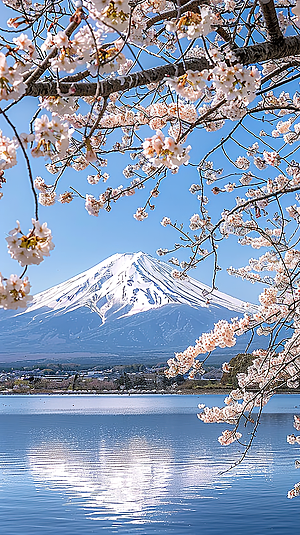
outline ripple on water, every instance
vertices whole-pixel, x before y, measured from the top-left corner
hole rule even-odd
[[[294,468],[294,459],[300,449],[289,447],[284,436],[293,432],[292,406],[287,410],[289,399],[294,406],[296,401],[288,396],[279,398],[282,413],[271,411],[263,416],[255,445],[245,461],[233,471],[223,473],[240,454],[238,443],[229,448],[222,448],[216,440],[224,426],[203,424],[196,417],[198,396],[163,396],[159,407],[159,397],[150,397],[150,407],[140,406],[140,398],[118,396],[96,400],[86,397],[80,399],[40,397],[40,407],[37,398],[19,397],[5,403],[9,408],[0,414],[0,498],[1,502],[0,535],[17,535],[22,525],[22,535],[89,535],[93,533],[155,535],[169,533],[173,535],[230,535],[243,525],[243,535],[284,535],[297,530],[297,500],[286,500],[286,491],[294,486],[298,475]],[[206,396],[206,402],[211,405],[220,403],[220,397]],[[57,411],[61,402],[62,412]]]

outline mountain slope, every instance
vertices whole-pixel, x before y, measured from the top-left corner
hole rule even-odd
[[[207,302],[206,292],[210,291],[209,287],[191,278],[182,281],[174,279],[171,274],[173,268],[169,265],[140,252],[136,254],[116,254],[85,272],[35,296],[33,302],[25,313],[31,312],[43,306],[62,313],[69,312],[83,306],[87,306],[99,315],[103,323],[112,315],[116,316],[131,315],[173,303],[180,303],[198,307],[205,307]],[[210,305],[219,305],[233,311],[241,312],[245,310],[243,302],[220,292],[216,291],[209,297]]]
[[[194,279],[178,280],[171,277],[172,267],[143,253],[135,254],[117,254],[86,271],[56,286],[34,296],[32,303],[26,310],[19,313],[2,311],[0,315],[0,353],[50,353],[84,352],[101,353],[106,352],[139,354],[159,350],[171,351],[180,350],[192,343],[204,330],[211,329],[216,321],[222,318],[227,319],[245,312],[245,303],[239,300],[217,291],[209,295],[210,288]]]

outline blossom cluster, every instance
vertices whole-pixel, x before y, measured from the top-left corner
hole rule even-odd
[[[204,423],[227,423],[235,426],[233,430],[225,430],[218,439],[221,445],[228,445],[235,441],[240,439],[242,435],[237,429],[242,415],[249,419],[252,412],[255,407],[262,407],[267,404],[270,398],[267,394],[263,395],[260,393],[248,392],[244,389],[239,388],[231,391],[229,395],[224,399],[225,407],[211,407],[211,408],[200,405],[199,408],[203,410],[198,414],[198,418]]]
[[[227,100],[232,100],[238,97],[240,99],[247,105],[255,98],[255,94],[260,84],[260,75],[258,69],[255,67],[246,68],[239,64],[229,66],[224,62],[222,62],[213,68],[213,76],[214,86],[216,90],[221,90],[225,95]]]
[[[100,209],[105,208],[109,211],[108,204],[111,200],[115,202],[118,198],[131,195],[135,193],[134,189],[130,190],[123,190],[123,186],[121,185],[116,188],[108,188],[104,193],[100,194],[99,198],[97,200],[92,194],[87,194],[86,197],[85,207],[89,215],[98,216]]]
[[[34,219],[32,219],[33,228],[29,231],[27,235],[23,234],[20,227],[20,224],[17,220],[17,226],[9,232],[9,236],[6,238],[8,250],[11,257],[19,262],[21,266],[26,266],[32,264],[40,264],[44,259],[44,257],[50,255],[50,251],[54,249],[54,245],[52,242],[52,237],[50,229],[47,227],[47,223],[40,224],[40,222]]]
[[[257,258],[250,258],[248,266],[237,269],[229,268],[228,272],[234,275],[253,282],[263,280],[259,273],[266,271],[271,272],[274,276],[267,276],[264,281],[272,285],[270,288],[265,288],[259,297],[259,300],[263,308],[272,306],[280,301],[276,298],[279,290],[281,293],[280,300],[281,305],[290,305],[294,302],[297,302],[299,298],[299,279],[295,276],[295,272],[300,260],[300,250],[293,249],[285,252],[283,258],[273,252],[269,251]]]
[[[240,439],[242,435],[242,434],[233,430],[225,430],[219,438],[218,436],[218,440],[221,445],[228,445]]]
[[[139,4],[135,4],[134,9],[128,0],[93,0],[87,2],[90,17],[95,20],[99,29],[108,33],[116,32],[120,34],[119,32],[128,33],[128,39],[132,43],[143,46],[149,46],[158,44],[157,39],[157,33],[154,27],[147,28],[147,15],[150,13],[159,13],[163,11],[166,5],[166,0],[146,0]]]
[[[89,215],[92,215],[98,217],[99,212],[101,208],[105,207],[105,201],[106,200],[101,197],[97,200],[93,195],[87,194],[86,197],[85,207]]]
[[[147,124],[153,130],[163,129],[170,121],[173,125],[178,120],[192,124],[196,121],[198,116],[197,111],[194,105],[190,103],[185,103],[181,100],[176,103],[157,102],[146,107],[139,105],[137,107],[137,112],[125,106],[118,106],[115,102],[108,105],[106,112],[100,122],[101,127],[106,128],[112,128],[132,126],[136,129],[140,126]]]
[[[217,65],[209,71],[205,69],[202,71],[193,71],[187,70],[183,76],[173,78],[171,77],[166,79],[166,84],[177,93],[188,100],[195,101],[207,94],[210,88],[210,96],[207,100],[212,100],[212,107],[223,99],[226,99],[225,108],[221,109],[229,119],[236,120],[239,114],[238,110],[244,105],[245,107],[254,100],[258,88],[260,84],[260,75],[258,69],[255,67],[246,68],[237,63],[229,67],[225,61],[218,61]],[[202,113],[206,112],[208,108],[204,106]],[[215,92],[215,97],[213,100],[213,92]],[[233,105],[233,110],[229,109]],[[235,101],[232,105],[231,101]],[[208,82],[211,84],[209,87]]]
[[[210,72],[205,69],[202,71],[195,71],[187,70],[185,74],[179,77],[168,77],[165,81],[166,85],[170,87],[170,89],[174,91],[183,98],[189,100],[190,102],[194,102],[198,100],[204,96],[208,78],[210,76]]]
[[[23,55],[22,54],[22,59],[26,59],[27,60],[32,59],[36,59],[37,55],[34,43],[32,41],[28,36],[28,35],[23,33],[18,36],[19,37],[13,38],[13,41],[17,48],[16,50],[19,52],[22,51]]]
[[[39,194],[38,201],[41,205],[46,206],[51,206],[55,203],[56,199],[56,194],[52,185],[47,185],[42,177],[38,176],[37,176],[34,181],[34,185],[36,189],[40,192]]]
[[[33,297],[29,295],[30,289],[30,285],[29,281],[27,277],[21,279],[16,275],[11,275],[8,279],[4,279],[0,272],[0,308],[16,310],[18,308],[25,308]]]
[[[157,130],[155,135],[150,138],[146,138],[143,144],[143,153],[149,160],[154,167],[158,167],[162,164],[174,171],[178,170],[179,166],[183,164],[186,165],[189,160],[189,156],[190,146],[184,147],[180,143],[176,143],[171,137],[165,137],[161,130]]]
[[[186,13],[177,20],[174,19],[166,23],[166,29],[167,31],[176,33],[179,39],[184,38],[184,37],[190,40],[203,37],[212,32],[214,27],[218,24],[219,18],[212,8],[209,6],[199,6],[199,14],[192,11]]]
[[[222,408],[216,407],[208,408],[210,407],[205,407],[202,412],[198,414],[198,418],[205,423],[226,423],[235,424],[243,411],[244,407],[244,404],[234,401],[230,397],[230,404],[229,404]]]
[[[275,273],[272,285],[264,289],[259,296],[260,306],[252,314],[248,314],[241,320],[233,319],[230,324],[224,320],[217,323],[211,332],[202,334],[195,346],[191,346],[168,361],[169,368],[166,376],[173,376],[179,373],[186,373],[190,370],[193,376],[197,356],[202,353],[213,351],[217,347],[230,347],[235,344],[235,336],[242,334],[249,329],[258,326],[257,333],[269,335],[273,329],[262,324],[271,324],[289,318],[293,323],[294,331],[290,338],[283,343],[281,351],[277,353],[273,350],[253,350],[253,360],[246,372],[237,374],[238,389],[232,391],[225,400],[225,407],[205,407],[198,416],[204,423],[228,423],[234,425],[234,430],[226,431],[219,437],[219,441],[222,445],[226,445],[239,439],[241,435],[238,430],[242,416],[251,421],[250,415],[255,407],[263,407],[281,384],[286,384],[290,388],[298,388],[300,373],[300,309],[299,304],[300,300],[299,281],[295,274],[295,269],[299,266],[300,252],[294,248],[285,252],[283,257],[277,253],[270,251],[258,258],[250,259],[248,267],[242,268],[244,276],[254,277],[256,273],[250,273],[252,269],[257,272],[268,271]],[[287,439],[290,444],[300,443],[300,436],[289,435]],[[295,428],[300,431],[300,418],[295,416]],[[224,373],[230,372],[230,365],[226,362],[223,368]],[[298,495],[294,488],[290,493],[290,498]]]
[[[208,333],[203,333],[196,342],[195,346],[189,346],[185,351],[175,354],[175,358],[169,359],[168,364],[169,368],[166,373],[169,378],[181,374],[187,373],[195,364],[195,360],[199,354],[204,354],[212,351],[217,347],[225,348],[226,347],[233,347],[236,343],[236,336],[239,336],[245,333],[249,327],[250,323],[250,316],[246,313],[242,319],[234,319],[230,322],[223,320],[218,321],[215,325],[213,330]]]
[[[189,226],[191,230],[197,230],[204,226],[205,226],[206,223],[205,220],[201,219],[199,215],[200,214],[194,214],[190,219],[190,224]]]
[[[2,131],[0,129],[0,170],[8,169],[16,165],[17,163],[16,151],[18,147],[18,142],[15,138],[11,139],[3,135]]]
[[[79,107],[78,103],[78,99],[70,96],[66,97],[58,96],[53,97],[39,97],[40,105],[40,109],[45,109],[50,112],[54,115],[58,115],[68,120],[68,114],[74,114]]]
[[[119,0],[117,3],[112,0],[94,0],[88,4],[89,11],[89,15],[95,20],[100,22],[104,24],[108,32],[116,30],[119,32],[125,31],[127,29],[130,10],[130,6],[128,0]]]
[[[61,30],[54,34],[48,32],[47,37],[42,46],[42,50],[47,51],[54,47],[57,49],[57,55],[50,59],[52,69],[69,73],[73,73],[77,67],[86,64],[91,74],[101,73],[102,74],[106,73],[110,74],[118,70],[122,64],[126,63],[126,58],[121,51],[122,45],[121,41],[117,41],[109,47],[103,48],[104,36],[104,30],[100,28],[96,30],[92,31],[89,26],[84,26],[77,32],[71,41],[65,31]]]
[[[69,126],[68,122],[64,122],[57,116],[52,116],[51,121],[47,115],[42,115],[41,118],[37,118],[34,123],[35,135],[35,140],[37,144],[31,151],[32,157],[38,157],[42,156],[47,157],[52,157],[56,154],[60,154],[60,156],[64,156],[66,153],[69,146],[70,138],[72,131]]]
[[[251,220],[244,221],[242,213],[237,211],[231,214],[228,210],[224,210],[221,215],[223,221],[220,226],[220,231],[223,236],[227,237],[232,234],[239,236],[244,236],[244,235],[257,229],[257,224]]]
[[[24,65],[20,62],[16,62],[12,67],[9,67],[5,56],[1,51],[0,53],[0,100],[9,100],[11,99],[16,100],[20,98],[25,92],[26,86],[23,80]]]

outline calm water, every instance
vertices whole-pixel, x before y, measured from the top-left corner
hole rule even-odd
[[[227,426],[202,424],[196,417],[197,404],[203,402],[210,406],[221,403],[224,396],[0,396],[0,535],[65,535],[116,534],[149,535],[155,534],[188,535],[288,535],[299,532],[300,514],[300,499],[288,500],[285,494],[300,478],[300,470],[295,471],[294,460],[300,457],[300,447],[286,444],[286,435],[293,433],[293,413],[300,414],[300,395],[278,396],[272,400],[262,419],[255,445],[244,463],[233,471],[220,476],[219,471],[229,466],[238,456],[239,446],[221,447],[216,439]]]

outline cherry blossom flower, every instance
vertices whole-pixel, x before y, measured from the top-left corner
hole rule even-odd
[[[239,168],[245,170],[247,170],[248,169],[250,165],[250,161],[246,158],[241,156],[239,156],[235,162],[235,165]]]
[[[195,13],[192,11],[185,14],[178,20],[169,21],[166,25],[166,30],[170,32],[176,32],[179,39],[186,37],[186,38],[190,40],[202,37],[207,35],[213,31],[213,27],[218,24],[219,20],[217,16],[211,7],[207,6],[201,6],[199,9],[199,13]]]
[[[58,201],[62,204],[69,203],[73,200],[74,196],[72,192],[68,191],[65,192],[59,195]]]
[[[5,55],[0,51],[0,100],[11,100],[9,99],[17,100],[25,93],[26,87],[25,83],[23,81],[23,64],[20,62],[16,62],[13,67],[9,67]]]
[[[8,250],[11,257],[19,262],[21,266],[26,266],[30,264],[40,264],[44,259],[44,257],[50,255],[50,251],[54,249],[54,245],[52,242],[52,237],[50,229],[47,227],[47,223],[40,224],[40,222],[34,219],[32,219],[33,228],[29,231],[27,235],[23,234],[20,227],[20,224],[17,220],[17,227],[11,230],[8,237],[6,238]]]
[[[218,439],[219,443],[224,446],[228,445],[240,439],[242,435],[241,433],[228,430],[224,430],[226,431],[223,431],[221,436]]]
[[[146,138],[143,144],[143,153],[156,168],[162,164],[173,170],[178,168],[180,165],[188,163],[189,158],[188,154],[191,148],[190,146],[183,148],[181,144],[177,144],[171,137],[165,137],[163,133],[159,130],[157,130],[155,135],[150,138]]]
[[[37,157],[41,156],[48,157],[52,157],[55,153],[59,153],[61,156],[65,155],[69,146],[69,142],[72,131],[67,122],[63,122],[57,116],[53,116],[50,121],[48,115],[42,115],[41,118],[37,118],[34,123],[36,147],[31,150],[31,155]]]
[[[171,219],[167,217],[164,217],[161,222],[161,225],[165,227],[170,224],[171,224]]]
[[[100,197],[99,197],[98,201],[94,196],[87,194],[86,196],[86,200],[85,207],[88,212],[89,215],[92,215],[98,217],[98,216],[100,209],[104,207],[105,203]]]
[[[19,49],[24,51],[28,51],[30,58],[35,58],[37,54],[36,53],[35,47],[34,45],[27,35],[22,33],[21,35],[16,38],[13,38],[14,43],[16,44]]]
[[[0,129],[0,170],[9,169],[17,164],[16,151],[18,147],[18,143],[15,138],[11,139],[3,135]]]
[[[19,308],[26,308],[31,300],[32,300],[32,296],[29,295],[30,289],[30,285],[29,280],[26,276],[22,279],[15,275],[11,275],[8,280],[4,278],[0,272],[0,308],[4,308],[4,310],[15,310]]]
[[[136,212],[133,216],[137,221],[143,221],[148,217],[148,213],[146,212],[144,208],[140,207],[142,208],[138,208]]]

